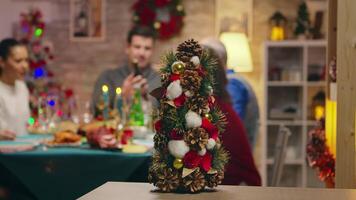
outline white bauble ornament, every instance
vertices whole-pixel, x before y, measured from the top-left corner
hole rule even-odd
[[[210,150],[214,148],[216,144],[216,141],[212,138],[211,137],[208,141],[207,145],[206,146],[207,149]]]
[[[189,60],[196,66],[200,64],[200,60],[198,56],[194,56]]]
[[[188,146],[184,141],[185,140],[172,140],[168,142],[168,149],[171,155],[172,155],[176,158],[183,158],[185,154],[189,151],[189,147]]]
[[[212,86],[208,86],[209,92],[208,90],[209,94],[209,95],[213,95],[213,90]]]
[[[207,150],[205,148],[201,150],[197,153],[201,156],[204,156],[206,154]]]
[[[200,127],[202,124],[202,120],[201,116],[197,114],[198,113],[192,111],[188,111],[185,116],[186,122],[186,127],[189,128],[193,128]]]
[[[174,81],[168,85],[167,90],[167,94],[166,94],[169,99],[172,100],[173,100],[178,97],[182,94],[182,88],[180,84],[180,80],[175,80],[177,81]]]

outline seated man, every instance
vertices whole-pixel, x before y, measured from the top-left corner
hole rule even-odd
[[[109,91],[110,106],[112,109],[115,96],[115,91],[117,87],[122,87],[122,96],[124,100],[126,100],[132,97],[135,89],[133,85],[140,85],[142,94],[146,98],[148,93],[160,85],[160,78],[158,73],[152,68],[151,61],[155,39],[155,33],[150,28],[141,26],[135,26],[129,32],[127,38],[127,45],[126,47],[127,61],[117,68],[104,71],[97,80],[94,89],[92,99],[93,107],[97,106],[100,100],[102,92],[102,86],[107,84]],[[138,66],[138,70],[134,68]]]

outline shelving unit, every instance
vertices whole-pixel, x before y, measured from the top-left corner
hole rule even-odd
[[[293,187],[321,187],[324,185],[317,180],[314,170],[309,168],[306,158],[306,154],[305,150],[308,137],[308,131],[315,126],[317,122],[314,116],[314,111],[317,106],[325,107],[325,101],[321,101],[323,96],[325,100],[326,85],[325,75],[326,57],[326,41],[298,41],[266,42],[264,47],[265,103],[264,117],[262,120],[263,141],[262,148],[263,153],[262,168],[263,185],[269,186],[272,178],[274,149],[278,133],[279,126],[283,125],[290,129],[292,134],[289,139],[286,150],[286,158],[280,183],[280,186]]]

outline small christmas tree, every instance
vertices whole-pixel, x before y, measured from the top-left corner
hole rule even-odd
[[[297,24],[295,29],[294,32],[295,36],[299,37],[298,36],[307,34],[309,32],[310,24],[309,14],[307,6],[305,2],[304,2],[299,6],[298,11]]]
[[[164,61],[164,66],[161,70],[161,77],[162,87],[154,91],[153,95],[159,100],[160,104],[158,111],[155,118],[155,130],[154,143],[155,151],[153,155],[153,160],[149,170],[149,181],[163,192],[197,192],[201,191],[206,187],[215,187],[220,184],[224,176],[224,167],[228,160],[228,154],[221,145],[220,135],[224,130],[226,124],[226,120],[225,116],[215,104],[213,94],[213,75],[217,62],[208,55],[195,40],[188,40],[178,46],[176,55],[172,51],[166,55]]]
[[[36,126],[38,121],[41,117],[46,121],[47,125],[54,126],[54,125],[47,124],[54,120],[70,118],[74,108],[76,105],[72,89],[64,88],[56,79],[50,67],[54,58],[52,51],[53,49],[51,43],[46,40],[45,41],[46,25],[44,21],[42,13],[38,8],[31,8],[29,11],[21,14],[20,28],[19,37],[22,42],[27,45],[29,52],[29,72],[26,77],[26,82],[30,92],[30,99],[31,117],[28,124]]]

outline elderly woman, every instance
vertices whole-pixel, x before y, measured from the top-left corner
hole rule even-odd
[[[222,184],[235,185],[245,184],[255,186],[261,186],[261,179],[255,165],[249,144],[246,131],[241,120],[234,110],[231,101],[229,94],[226,88],[228,81],[226,76],[225,65],[223,61],[220,57],[221,53],[226,53],[225,46],[219,41],[210,39],[202,42],[203,46],[208,50],[211,55],[217,59],[218,65],[215,75],[216,84],[214,90],[217,103],[220,108],[226,115],[228,123],[225,131],[222,135],[222,140],[224,147],[230,152],[230,160],[226,168],[225,177]]]

